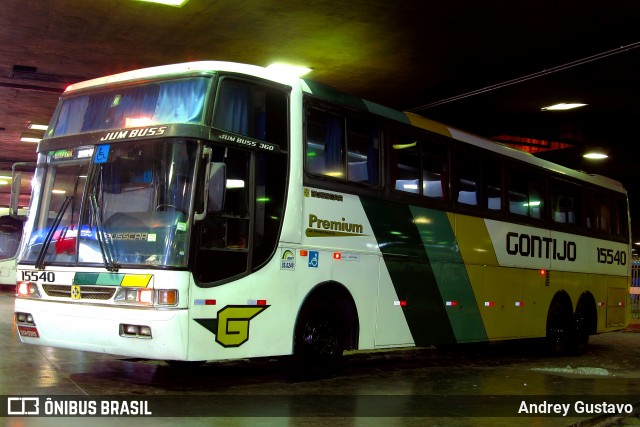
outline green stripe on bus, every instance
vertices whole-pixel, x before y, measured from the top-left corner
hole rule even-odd
[[[448,317],[456,338],[458,342],[481,341],[486,341],[487,337],[475,295],[463,260],[457,248],[457,242],[453,229],[446,212],[425,208],[410,206],[414,222],[417,227],[432,268]]]
[[[402,309],[416,345],[444,344],[456,342],[432,267],[409,206],[362,197],[362,204],[378,243],[398,298],[408,303]]]
[[[122,281],[124,274],[107,273],[75,273],[73,281],[73,284],[78,285],[90,285],[113,286],[119,286]]]

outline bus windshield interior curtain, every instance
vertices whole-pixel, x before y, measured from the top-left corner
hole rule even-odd
[[[197,79],[185,80],[167,83],[162,85],[158,98],[153,117],[153,122],[158,123],[198,123],[202,122],[205,98],[208,80],[202,78]]]
[[[85,95],[65,101],[62,106],[58,117],[53,136],[57,136],[80,132],[82,128],[84,118],[89,102],[89,97]]]
[[[249,131],[249,117],[250,97],[251,93],[248,85],[236,82],[225,81],[221,89],[217,103],[217,111],[214,126],[221,129],[244,135],[248,135]]]

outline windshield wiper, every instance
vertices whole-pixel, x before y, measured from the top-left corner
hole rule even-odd
[[[43,270],[45,267],[44,259],[49,246],[53,238],[55,232],[60,223],[63,216],[74,197],[72,196],[67,196],[64,200],[60,209],[54,220],[54,221],[45,238],[39,252],[35,263],[35,267],[40,270]]]
[[[94,218],[96,227],[96,235],[100,248],[106,269],[112,272],[117,272],[120,266],[115,260],[113,256],[111,242],[108,235],[104,231],[104,229],[101,212],[97,202],[95,194],[91,194],[89,198],[90,207]]]

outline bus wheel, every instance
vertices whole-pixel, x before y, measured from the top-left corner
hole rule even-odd
[[[294,345],[295,373],[299,379],[313,379],[326,377],[336,371],[339,367],[344,347],[344,335],[340,313],[333,305],[312,303],[302,308],[296,328]]]
[[[589,313],[588,304],[580,301],[576,309],[575,318],[575,331],[571,350],[573,354],[579,355],[584,353],[588,345],[589,338],[591,331],[591,327],[592,319]]]
[[[572,311],[559,299],[554,299],[549,309],[547,320],[547,328],[546,337],[548,349],[551,355],[556,356],[566,354],[573,343],[573,339],[575,327]]]

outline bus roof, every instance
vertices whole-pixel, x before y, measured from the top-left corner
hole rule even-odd
[[[295,84],[298,79],[284,73],[271,70],[265,67],[230,62],[218,61],[196,61],[190,62],[152,67],[129,71],[93,79],[73,84],[69,86],[65,89],[65,93],[89,88],[123,82],[131,82],[149,79],[172,77],[190,73],[194,73],[213,74],[220,71],[237,73],[251,75],[271,80],[279,83],[291,85]]]

